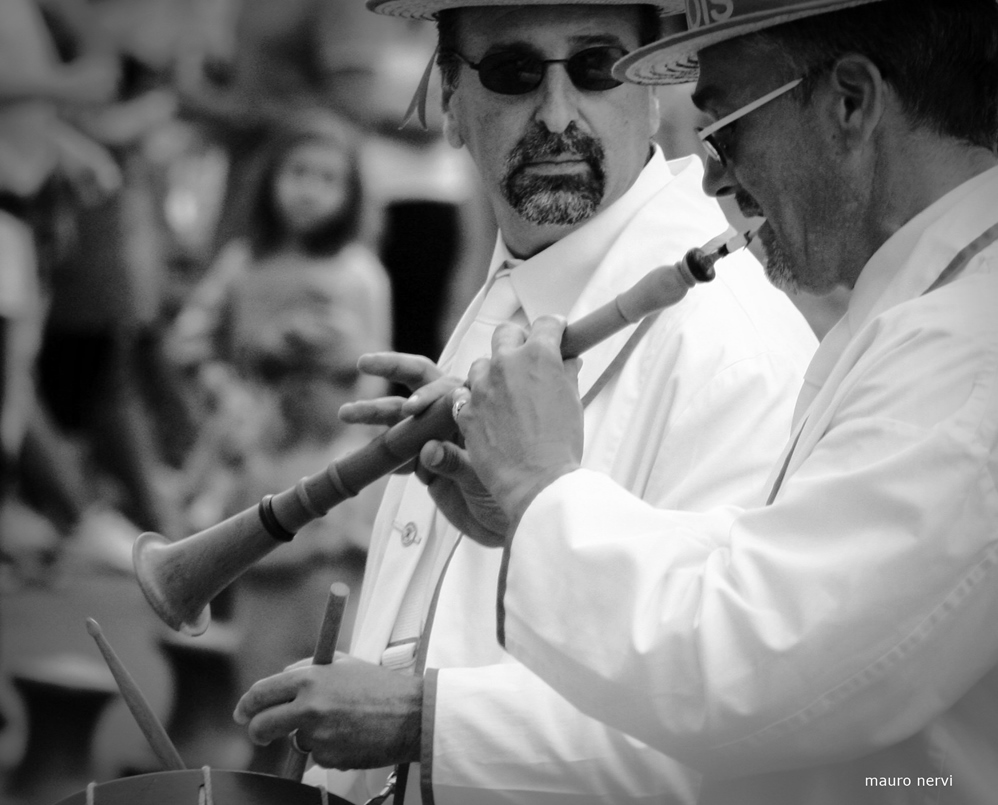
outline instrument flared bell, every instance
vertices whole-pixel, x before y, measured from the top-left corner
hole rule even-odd
[[[160,618],[174,630],[192,636],[202,635],[211,621],[209,602],[251,566],[282,544],[262,528],[257,508],[251,508],[190,537],[174,542],[155,532],[145,532],[136,539],[132,551],[133,564],[138,582],[149,603]]]

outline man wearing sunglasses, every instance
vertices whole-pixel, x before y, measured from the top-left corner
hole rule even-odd
[[[454,147],[467,147],[482,177],[500,229],[485,287],[469,308],[437,365],[422,357],[381,354],[362,359],[362,369],[411,385],[419,399],[376,401],[349,406],[344,413],[354,421],[391,422],[436,398],[464,379],[472,360],[489,354],[491,333],[502,320],[526,322],[553,312],[574,320],[607,301],[656,266],[676,261],[727,228],[719,208],[701,191],[702,165],[695,156],[669,163],[652,143],[660,117],[651,89],[622,83],[610,73],[614,61],[659,36],[659,8],[611,3],[559,6],[467,0],[373,0],[377,11],[437,19],[445,136]],[[372,539],[351,658],[324,668],[300,668],[256,683],[237,710],[255,740],[265,741],[297,730],[296,741],[325,766],[361,769],[411,761],[404,802],[561,804],[646,803],[670,805],[695,801],[698,777],[664,755],[583,715],[500,650],[495,639],[494,593],[500,554],[482,549],[448,524],[417,477],[392,478]],[[720,267],[718,278],[657,318],[648,330],[629,329],[584,354],[579,388],[591,401],[586,410],[587,467],[606,473],[652,504],[702,510],[725,498],[751,500],[785,438],[802,372],[815,341],[788,299],[770,287],[753,257],[743,252]],[[383,787],[387,769],[354,777],[352,789],[317,770],[307,776],[360,803]]]
[[[998,6],[993,0],[745,0],[707,4],[689,1],[689,30],[626,56],[614,73],[644,83],[698,81],[692,100],[716,121],[699,133],[710,149],[704,188],[735,198],[744,212],[767,216],[761,235],[772,280],[821,294],[839,286],[851,290],[847,312],[819,344],[796,407],[794,431],[755,503],[697,512],[651,506],[605,474],[592,473],[580,459],[584,437],[572,367],[564,368],[558,349],[563,323],[542,317],[529,334],[505,324],[495,332],[493,360],[476,362],[455,406],[474,473],[448,472],[480,497],[485,486],[514,527],[498,541],[505,551],[499,586],[498,633],[506,649],[583,710],[704,771],[701,805],[993,805],[998,799],[998,317]],[[465,532],[496,545],[493,533],[470,524]]]

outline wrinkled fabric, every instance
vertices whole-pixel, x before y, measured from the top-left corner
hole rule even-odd
[[[953,257],[998,222],[998,167],[960,186],[904,226],[872,257],[858,280],[846,314],[821,343],[807,374],[791,457],[774,503],[763,507],[768,489],[753,508],[726,507],[702,513],[679,512],[643,502],[610,477],[585,468],[558,480],[534,499],[510,544],[499,618],[508,651],[583,710],[705,772],[701,802],[707,805],[880,805],[921,803],[991,805],[998,790],[998,427],[998,246],[987,247],[948,283],[930,290]]]

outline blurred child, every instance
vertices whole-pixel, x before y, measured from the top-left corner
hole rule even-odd
[[[200,454],[222,451],[279,453],[328,445],[349,432],[336,415],[340,403],[381,393],[380,380],[359,376],[355,361],[361,353],[390,345],[390,293],[387,275],[376,257],[359,239],[364,210],[355,135],[348,126],[329,113],[309,112],[289,125],[262,149],[242,212],[244,235],[226,245],[177,318],[170,347],[173,358],[195,375],[205,411],[226,411],[212,447],[210,432],[201,441]]]
[[[170,349],[175,359],[196,375],[210,419],[190,460],[185,482],[195,494],[190,502],[191,529],[200,530],[325,467],[331,460],[367,443],[376,433],[339,422],[337,411],[342,402],[382,395],[382,381],[359,375],[355,365],[361,353],[390,348],[390,294],[388,276],[376,257],[359,239],[364,210],[355,136],[349,127],[328,113],[313,112],[293,122],[264,147],[245,204],[245,236],[228,243],[178,316]],[[294,541],[271,554],[241,586],[236,607],[260,609],[246,620],[256,626],[255,646],[242,671],[251,681],[311,652],[330,579],[346,573],[357,600],[366,544],[381,491],[377,484],[300,531]]]

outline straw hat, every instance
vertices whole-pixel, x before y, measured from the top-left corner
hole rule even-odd
[[[538,2],[532,0],[366,0],[366,7],[376,13],[392,16],[426,20],[434,20],[441,10],[470,7],[495,6],[564,5],[573,4],[610,6],[615,5],[652,5],[658,8],[660,15],[681,14],[685,8],[683,0],[544,0]]]
[[[669,17],[675,21],[681,21],[684,0],[539,0],[443,0],[366,0],[366,7],[377,14],[432,21],[440,11],[459,8],[508,6],[513,7],[563,5],[589,5],[610,6],[651,5],[657,8],[660,17]],[[426,127],[426,101],[431,71],[435,60],[431,57],[403,119],[402,129],[415,117],[425,131]]]
[[[687,29],[684,33],[669,36],[631,52],[614,66],[614,75],[619,79],[641,84],[675,84],[695,81],[698,73],[697,53],[703,49],[721,42],[795,20],[864,5],[878,0],[685,0]]]

